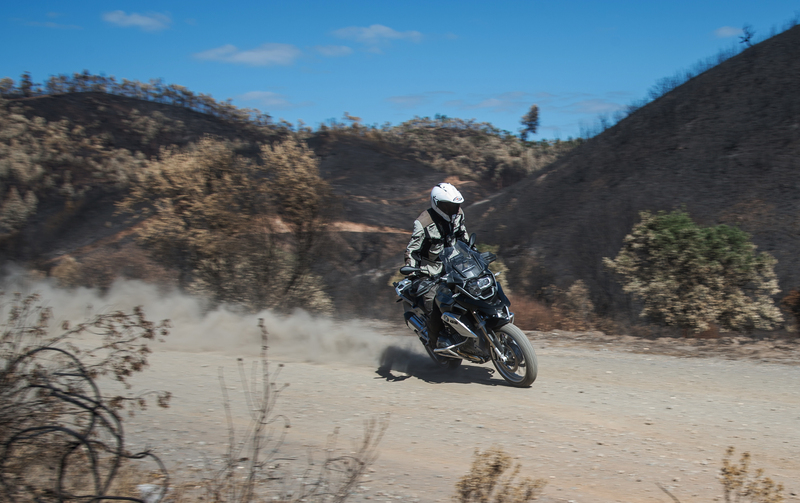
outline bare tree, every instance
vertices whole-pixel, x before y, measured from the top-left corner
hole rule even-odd
[[[523,141],[527,139],[527,134],[535,134],[539,125],[539,105],[533,104],[525,115],[521,119],[521,124],[525,127],[520,132],[520,136]]]
[[[745,24],[742,29],[742,35],[738,38],[740,38],[740,43],[744,44],[748,47],[752,47],[753,43],[752,44],[752,39],[755,35],[755,31],[751,25]]]

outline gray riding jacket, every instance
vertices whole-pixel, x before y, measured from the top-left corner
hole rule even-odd
[[[460,209],[453,222],[447,221],[432,209],[428,209],[420,214],[414,223],[412,235],[405,253],[405,263],[410,266],[421,268],[425,275],[434,276],[442,273],[442,264],[439,259],[439,255],[445,247],[448,235],[452,237],[466,242],[468,238],[464,222],[464,211]]]

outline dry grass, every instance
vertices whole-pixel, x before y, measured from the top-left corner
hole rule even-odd
[[[722,461],[723,465],[719,474],[719,479],[723,489],[725,503],[782,503],[784,499],[783,493],[784,489],[783,484],[775,483],[770,477],[763,477],[763,469],[756,469],[754,474],[749,474],[751,456],[749,452],[743,452],[738,464],[730,462],[735,450],[732,446],[727,449]],[[678,497],[661,485],[656,485],[675,503],[681,503]]]
[[[515,315],[515,324],[525,330],[549,331],[558,329],[572,331],[583,331],[595,328],[596,318],[594,314],[592,304],[588,297],[588,292],[582,282],[578,281],[569,289],[564,291],[551,286],[544,300],[540,300],[524,295],[510,294],[511,308]]]
[[[286,503],[295,502],[342,503],[349,498],[366,471],[377,460],[377,448],[388,426],[387,420],[374,420],[366,422],[361,442],[345,453],[337,447],[338,431],[330,435],[321,460],[314,462],[312,458],[304,465],[280,451],[289,426],[289,419],[276,411],[276,404],[281,392],[287,385],[279,386],[276,381],[279,370],[271,374],[267,357],[268,335],[262,319],[259,324],[262,338],[261,360],[252,369],[248,380],[243,364],[239,366],[241,384],[244,388],[250,417],[249,426],[242,431],[237,431],[233,425],[233,416],[223,376],[220,372],[220,382],[228,424],[228,449],[222,460],[222,468],[209,471],[199,483],[204,493],[203,500],[212,503],[248,503],[266,498]]]
[[[470,472],[461,478],[456,485],[456,493],[453,498],[458,503],[524,503],[536,499],[546,484],[545,480],[526,478],[519,480],[517,478],[521,470],[520,464],[513,465],[512,458],[499,447],[494,446],[484,451],[476,450]],[[510,468],[511,472],[507,473]]]
[[[784,488],[782,484],[776,484],[770,477],[763,477],[763,469],[756,469],[754,474],[749,473],[751,453],[745,451],[741,456],[738,464],[732,463],[731,458],[736,450],[729,446],[723,459],[723,466],[720,472],[720,480],[723,487],[725,502],[730,503],[748,502],[757,503],[780,503],[784,501],[783,492]]]
[[[524,330],[528,330],[547,331],[559,328],[561,323],[561,317],[559,313],[544,303],[536,300],[528,296],[520,295],[509,295],[511,303],[511,309],[514,314],[514,324]]]

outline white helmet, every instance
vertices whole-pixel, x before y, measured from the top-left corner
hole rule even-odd
[[[464,201],[464,199],[459,191],[452,184],[446,183],[440,183],[431,190],[431,207],[440,215],[444,218],[449,221],[458,213],[460,206]]]

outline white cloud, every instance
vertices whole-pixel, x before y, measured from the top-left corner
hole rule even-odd
[[[400,32],[383,25],[375,24],[368,27],[348,27],[339,29],[334,31],[333,35],[339,38],[356,41],[363,44],[372,52],[381,52],[380,48],[387,45],[394,40],[406,40],[417,43],[421,42],[423,38],[422,32],[414,31],[410,31]]]
[[[194,54],[194,57],[198,59],[216,61],[253,66],[291,65],[302,53],[297,47],[289,44],[267,43],[253,49],[247,50],[240,50],[236,46],[229,44],[202,52]]]
[[[112,24],[123,27],[137,27],[147,31],[158,31],[168,28],[172,21],[168,15],[159,13],[140,14],[136,13],[126,14],[124,11],[118,10],[116,11],[107,12],[102,15],[103,20]]]
[[[291,109],[313,105],[313,103],[308,101],[297,103],[293,103],[284,95],[269,91],[251,91],[238,96],[236,99],[247,102],[254,102],[261,106],[271,110],[284,109]]]
[[[737,36],[742,35],[743,32],[742,29],[729,26],[724,26],[715,30],[714,33],[717,38],[728,38]]]
[[[340,57],[349,55],[353,52],[352,48],[347,46],[337,45],[329,45],[325,46],[316,46],[315,49],[316,51],[324,56],[331,57]]]

